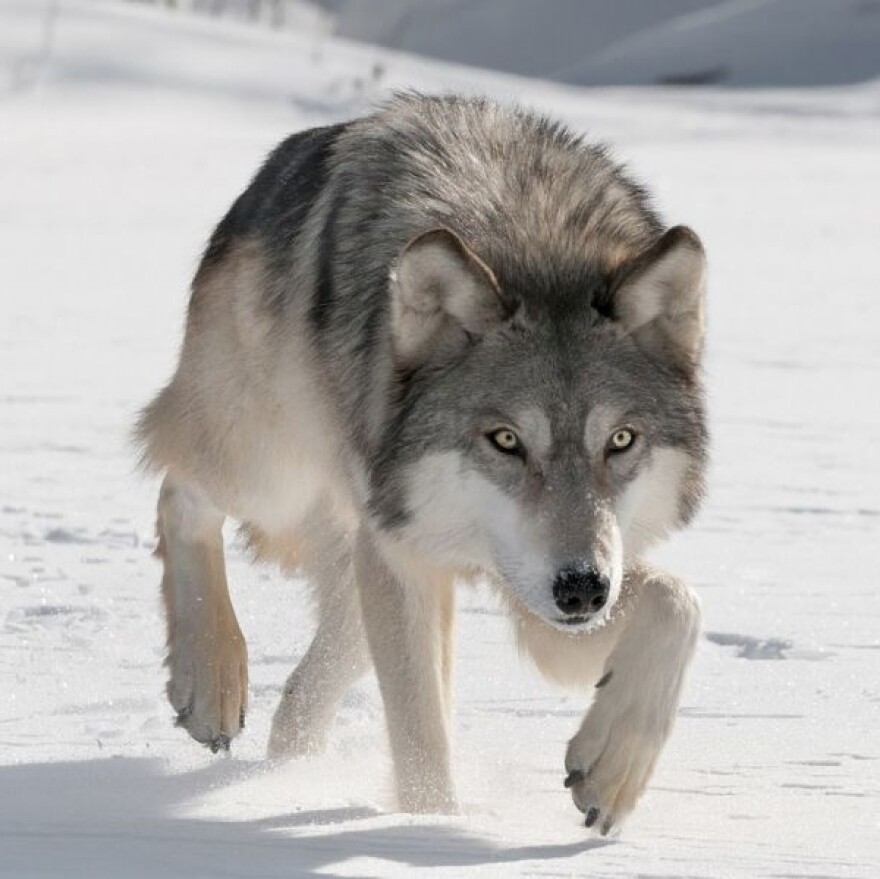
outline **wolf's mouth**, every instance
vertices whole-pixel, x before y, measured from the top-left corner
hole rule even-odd
[[[592,619],[592,615],[579,615],[575,616],[560,617],[556,619],[556,622],[566,626],[580,626],[586,624]]]

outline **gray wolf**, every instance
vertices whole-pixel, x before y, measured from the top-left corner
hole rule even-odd
[[[485,100],[403,94],[362,119],[296,134],[278,146],[215,230],[195,276],[179,365],[169,384],[143,412],[137,430],[146,466],[164,474],[158,505],[158,542],[168,634],[169,698],[181,726],[212,749],[225,748],[242,727],[247,703],[247,652],[227,590],[221,530],[225,517],[238,519],[256,555],[305,573],[313,589],[318,623],[313,642],[284,687],[268,746],[273,757],[320,751],[344,693],[373,664],[383,699],[401,809],[446,812],[455,808],[450,745],[455,580],[486,577],[510,612],[519,644],[546,676],[564,685],[599,688],[565,755],[566,783],[589,825],[606,832],[627,815],[643,792],[672,725],[699,626],[699,604],[691,588],[641,561],[645,548],[691,518],[702,496],[707,440],[700,368],[704,319],[705,256],[698,237],[686,227],[665,228],[644,192],[606,152],[547,119]]]

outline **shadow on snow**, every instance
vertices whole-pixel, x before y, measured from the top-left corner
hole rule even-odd
[[[605,840],[586,839],[568,844],[504,847],[449,824],[426,823],[408,816],[397,826],[353,828],[350,823],[377,818],[382,814],[368,807],[307,810],[251,820],[225,820],[176,817],[182,808],[199,796],[256,775],[265,764],[228,763],[180,774],[166,774],[160,760],[113,758],[104,760],[0,766],[0,848],[5,874],[14,876],[117,877],[198,877],[246,875],[250,877],[333,876],[328,868],[354,858],[374,858],[414,868],[472,866],[567,858],[611,843]]]

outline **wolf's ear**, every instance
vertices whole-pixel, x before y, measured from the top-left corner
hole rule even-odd
[[[691,370],[699,364],[704,334],[706,259],[702,245],[696,234],[686,226],[676,226],[667,231],[654,246],[621,271],[621,276],[612,291],[614,314],[627,333],[631,334],[641,346],[660,358],[671,359],[679,366]]]
[[[449,229],[435,229],[419,235],[405,247],[391,275],[391,313],[392,341],[395,358],[400,365],[410,368],[432,360],[453,356],[464,348],[472,338],[481,336],[503,319],[506,310],[500,294],[499,286],[491,270]]]

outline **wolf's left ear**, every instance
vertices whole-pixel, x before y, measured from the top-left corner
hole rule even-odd
[[[679,366],[692,370],[698,365],[702,349],[704,326],[706,263],[705,252],[697,235],[689,227],[677,226],[667,231],[658,242],[631,264],[623,268],[621,277],[612,290],[614,316],[642,347],[660,358],[671,359]]]
[[[487,265],[466,246],[460,238],[448,229],[442,228],[422,233],[405,247],[391,275],[391,315],[392,343],[396,362],[407,368],[450,357],[461,351],[475,337],[481,336],[504,318],[506,311],[496,279]]]

